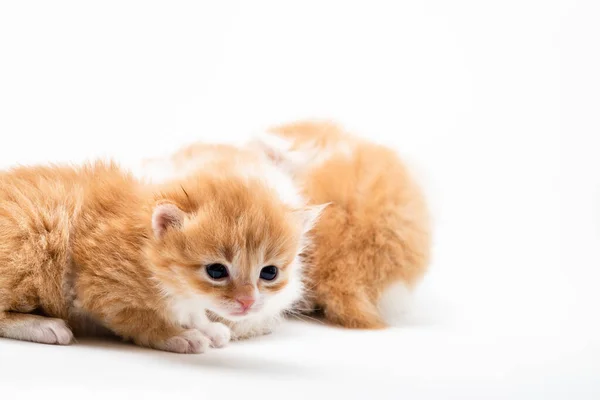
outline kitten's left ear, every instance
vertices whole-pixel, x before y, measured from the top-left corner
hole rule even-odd
[[[295,215],[299,216],[302,222],[303,229],[304,233],[309,232],[316,224],[327,206],[328,206],[332,203],[327,203],[319,205],[308,206],[301,209],[294,211]]]
[[[293,150],[293,142],[276,134],[267,132],[262,132],[255,135],[247,144],[249,148],[254,149],[262,153],[268,160],[288,173],[294,174],[299,170],[303,169],[311,160],[314,155],[314,151],[301,150]]]
[[[155,206],[152,216],[152,227],[156,238],[162,238],[167,230],[172,228],[179,229],[183,226],[183,224],[185,213],[175,205],[171,203],[162,203]]]

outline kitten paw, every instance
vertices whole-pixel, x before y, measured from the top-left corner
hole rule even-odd
[[[232,331],[231,341],[237,341],[244,340],[259,336],[265,335],[269,335],[273,333],[273,330],[269,328],[250,330],[242,330],[234,328]]]
[[[224,346],[230,341],[231,337],[231,332],[230,328],[223,324],[218,322],[212,322],[207,324],[200,327],[199,328],[204,334],[210,338],[211,343],[212,347],[219,348]]]
[[[48,344],[67,345],[73,342],[74,338],[73,333],[64,320],[52,318],[45,318],[37,320],[35,324],[25,326],[22,328],[28,332],[23,332],[23,337],[27,337],[32,341],[40,343]]]
[[[210,339],[200,331],[196,329],[188,329],[178,335],[168,339],[156,347],[161,350],[177,353],[188,354],[198,354],[203,353],[210,347]]]
[[[243,323],[235,323],[231,325],[232,336],[232,340],[237,341],[252,338],[258,336],[271,334],[279,324],[281,319],[278,315],[274,317],[269,317],[261,319],[243,321]]]

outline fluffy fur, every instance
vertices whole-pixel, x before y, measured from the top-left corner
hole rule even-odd
[[[257,137],[253,144],[294,177],[295,182],[301,187],[305,196],[314,204],[330,203],[313,231],[313,245],[306,253],[308,290],[305,298],[307,310],[322,310],[327,321],[349,328],[382,328],[393,315],[385,315],[400,310],[407,290],[412,288],[425,271],[428,264],[430,248],[430,235],[427,208],[422,194],[405,167],[393,151],[346,133],[341,127],[325,122],[303,122],[276,127]]]
[[[210,346],[219,347],[229,342],[231,333],[227,325],[209,320],[207,313],[228,322],[238,320],[252,328],[251,320],[259,318],[277,318],[281,309],[297,300],[301,290],[299,253],[305,236],[319,210],[294,208],[271,194],[271,189],[260,180],[222,171],[218,174],[199,173],[159,185],[144,184],[109,163],[99,162],[85,167],[29,167],[0,172],[0,336],[49,344],[69,344],[75,335],[108,331],[143,346],[180,353],[200,353]],[[231,276],[216,282],[208,276],[205,266],[214,263],[226,264]],[[267,282],[258,278],[263,265],[275,265],[280,269],[277,279]],[[254,305],[245,311],[240,305],[241,298],[254,300]]]
[[[255,138],[247,147],[251,152],[241,152],[230,146],[196,144],[183,149],[166,161],[158,159],[146,164],[145,173],[159,180],[181,176],[208,166],[237,170],[238,174],[262,177],[280,198],[302,203],[303,196],[313,204],[330,204],[312,231],[312,245],[304,253],[307,287],[302,303],[297,309],[309,312],[320,310],[329,322],[350,328],[381,328],[397,318],[405,308],[411,290],[425,272],[429,261],[430,235],[428,212],[423,195],[404,165],[392,150],[353,136],[338,126],[327,122],[302,122],[276,127]],[[265,155],[273,164],[255,162],[261,154]]]
[[[307,244],[306,233],[310,230],[322,211],[322,206],[305,207],[305,202],[289,175],[273,165],[262,153],[229,145],[197,143],[184,148],[168,158],[146,159],[138,173],[141,178],[157,183],[198,174],[219,177],[218,182],[205,195],[219,197],[218,206],[223,209],[219,217],[212,220],[213,229],[210,233],[216,244],[232,242],[232,235],[243,235],[243,231],[231,230],[235,222],[251,224],[245,229],[261,240],[260,251],[267,251],[266,256],[252,253],[219,261],[232,269],[249,268],[250,273],[257,277],[261,267],[271,264],[278,265],[290,265],[287,274],[273,285],[262,282],[254,289],[260,307],[251,315],[241,319],[215,312],[210,313],[211,320],[223,322],[231,328],[234,339],[241,339],[271,332],[286,311],[301,298],[303,286],[302,265],[299,253]],[[302,224],[302,230],[292,237],[286,237],[280,226],[286,219],[285,213],[274,214],[273,204],[289,209]],[[233,193],[228,189],[234,181],[247,186],[247,194],[242,196],[239,192]],[[285,252],[285,256],[270,256],[271,249]],[[203,305],[190,302],[186,305],[190,310]]]

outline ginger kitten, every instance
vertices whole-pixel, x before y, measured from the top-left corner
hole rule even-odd
[[[313,245],[306,253],[307,290],[305,298],[307,311],[320,309],[329,322],[350,328],[381,328],[387,325],[386,321],[405,308],[402,302],[406,300],[406,289],[412,288],[425,272],[429,260],[430,238],[428,214],[423,195],[398,157],[392,150],[348,134],[341,127],[325,122],[301,122],[272,128],[268,133],[258,136],[253,145],[263,151],[276,163],[292,175],[306,197],[314,204],[330,203],[312,232]]]
[[[199,174],[214,177],[215,183],[207,193],[220,199],[215,206],[223,209],[219,218],[215,218],[211,235],[227,235],[237,237],[241,245],[250,245],[260,254],[230,255],[225,259],[221,257],[218,262],[234,270],[249,262],[257,268],[253,274],[263,274],[251,297],[257,305],[251,314],[242,319],[235,314],[209,312],[210,319],[224,323],[231,328],[233,339],[242,339],[271,332],[279,322],[285,312],[301,299],[303,288],[302,262],[299,254],[308,243],[306,235],[318,218],[324,207],[320,205],[306,207],[306,203],[290,176],[277,167],[261,152],[230,145],[197,143],[186,147],[167,158],[145,159],[141,168],[135,172],[141,178],[157,183]],[[297,236],[286,237],[275,222],[285,218],[284,213],[273,220],[271,208],[273,204],[278,204],[281,208],[292,210],[292,216],[298,216],[303,222],[303,229]],[[247,194],[229,192],[230,181],[247,187]],[[291,259],[285,257],[271,256],[272,252],[280,252],[285,249],[293,249],[295,257]],[[238,229],[236,224],[251,224],[252,236]],[[277,274],[276,270],[289,263],[287,274],[269,280]],[[233,239],[218,238],[223,242]],[[254,243],[259,237],[261,243]],[[231,230],[232,225],[237,228]]]
[[[150,185],[137,180],[113,164],[99,162],[82,167],[21,167],[0,173],[0,337],[52,344],[70,344],[75,336],[106,330],[139,345],[179,353],[202,353],[210,346],[219,347],[230,341],[231,331],[224,324],[209,320],[208,315],[242,323],[265,315],[275,319],[283,305],[295,302],[301,292],[299,253],[302,249],[305,234],[318,214],[318,209],[294,208],[269,193],[271,189],[258,180],[245,177],[197,173],[175,181],[157,185]]]

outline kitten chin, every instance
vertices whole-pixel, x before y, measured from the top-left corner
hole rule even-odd
[[[168,274],[161,276],[163,291],[173,299],[173,314],[189,315],[193,309],[207,309],[211,320],[225,324],[232,330],[232,339],[240,339],[271,332],[284,314],[301,298],[303,290],[303,265],[299,255],[308,243],[308,234],[323,211],[324,206],[308,206],[290,177],[260,153],[228,145],[214,145],[198,143],[181,150],[170,158],[145,160],[139,178],[158,184],[167,180],[198,176],[198,182],[202,182],[203,201],[196,214],[204,226],[214,226],[195,245],[204,256],[202,264],[205,269],[201,274],[202,281],[193,283],[183,290],[179,282],[193,282],[194,277],[186,275],[186,269],[174,263]],[[276,268],[277,274],[271,281],[263,278],[262,268]]]

